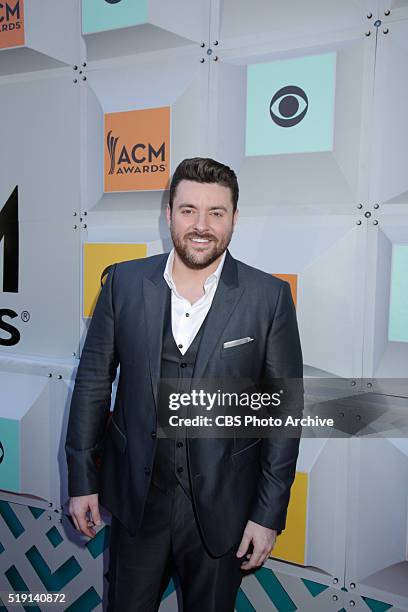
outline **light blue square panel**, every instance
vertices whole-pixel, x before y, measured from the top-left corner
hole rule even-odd
[[[249,65],[247,71],[247,96],[246,141],[245,152],[246,156],[272,155],[329,151],[333,148],[336,65],[336,53],[322,54]]]
[[[83,34],[87,34],[109,30],[133,26],[147,22],[148,18],[148,0],[82,0],[82,28]]]
[[[404,342],[408,342],[408,244],[394,244],[392,251],[391,280],[388,337],[389,341]]]

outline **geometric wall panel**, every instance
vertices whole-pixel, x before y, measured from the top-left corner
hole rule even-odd
[[[380,594],[388,593],[388,599],[404,610],[408,609],[408,544],[407,531],[408,509],[408,447],[407,440],[394,438],[386,439],[376,438],[372,439],[350,440],[352,473],[351,471],[348,513],[349,537],[348,535],[346,570],[347,570],[346,585],[358,583],[367,596],[378,598]],[[399,399],[402,410],[406,399]]]
[[[66,463],[61,452],[61,446],[68,415],[67,408],[71,392],[69,380],[72,376],[72,368],[59,364],[26,362],[25,371],[16,364],[2,359],[0,363],[0,440],[1,444],[0,477],[0,489],[20,495],[20,499],[35,496],[37,500],[44,500],[58,504],[66,498]]]
[[[78,127],[80,98],[78,89],[66,75],[10,81],[3,79],[0,88],[0,95],[5,108],[12,109],[14,119],[4,112],[0,119],[0,129],[7,146],[0,149],[0,165],[3,177],[0,186],[0,235],[3,239],[0,249],[0,282],[1,308],[8,310],[2,314],[8,326],[0,335],[0,351],[7,354],[18,353],[56,357],[71,357],[78,344],[78,329],[79,233],[73,229],[73,212],[79,208],[79,132]],[[46,99],[52,99],[54,103],[48,109],[43,105]]]
[[[0,68],[0,75],[30,72],[51,68],[56,68],[79,63],[79,0],[38,0],[34,1],[26,0],[6,0],[0,4],[0,51],[1,55]]]
[[[159,62],[136,62],[106,69],[88,69],[86,93],[87,116],[89,120],[86,138],[86,167],[90,169],[87,173],[86,194],[87,210],[116,210],[121,208],[123,202],[132,202],[132,206],[124,204],[129,210],[138,210],[154,202],[156,211],[162,207],[163,190],[168,188],[169,175],[183,158],[201,154],[206,137],[206,128],[204,120],[208,92],[206,88],[208,70],[194,58],[187,55],[177,60],[165,57]],[[108,127],[104,138],[103,125],[109,118],[130,120],[130,126]],[[160,190],[154,195],[143,193],[133,193],[131,198],[126,198],[125,189],[149,190]],[[110,151],[106,148],[109,134]],[[111,167],[112,153],[115,167]],[[104,182],[104,165],[107,173]],[[109,192],[120,191],[116,196]],[[143,89],[138,85],[144,83]]]
[[[408,181],[405,162],[408,152],[408,123],[406,119],[406,113],[408,94],[408,82],[406,76],[406,70],[408,59],[408,20],[394,22],[385,27],[379,29],[377,53],[374,104],[374,122],[376,129],[372,134],[370,187],[371,191],[370,200],[382,204],[400,204],[408,207]],[[387,28],[387,33],[382,32]],[[393,112],[388,112],[391,107]]]
[[[212,67],[218,97],[211,128],[215,157],[233,167],[238,173],[241,206],[250,208],[263,207],[269,210],[271,206],[294,212],[303,204],[327,210],[332,206],[354,210],[357,202],[367,197],[366,175],[362,163],[363,141],[364,101],[370,91],[365,72],[367,61],[372,52],[371,42],[359,39],[328,45],[316,52],[315,47],[294,52],[265,52],[261,55],[245,53],[245,47],[225,52],[217,65]],[[319,69],[310,68],[314,65],[320,65]],[[313,80],[317,73],[320,79]]]
[[[88,61],[159,50],[160,49],[186,48],[206,38],[207,34],[206,28],[209,18],[209,0],[191,0],[187,2],[180,0],[173,0],[171,4],[163,0],[140,0],[136,3],[132,0],[118,0],[114,2],[109,2],[105,0],[82,0],[82,30],[86,44]]]
[[[308,34],[312,38],[318,40],[329,35],[333,39],[337,30],[341,31],[346,29],[361,28],[364,23],[366,13],[370,7],[370,2],[346,0],[342,4],[342,11],[338,12],[338,5],[335,0],[312,0],[306,5],[300,0],[294,0],[290,5],[283,5],[280,11],[276,12],[274,4],[260,0],[254,0],[250,4],[244,0],[222,0],[220,4],[219,29],[216,33],[218,37],[230,45],[234,42],[236,46],[250,43],[272,41],[276,44],[281,43],[283,38],[290,41],[293,46],[295,40]]]
[[[364,376],[380,379],[383,390],[387,378],[407,378],[408,346],[406,338],[408,299],[408,288],[406,284],[406,255],[408,240],[408,219],[407,215],[381,214],[378,226],[369,225],[367,258],[372,264],[367,272],[367,296],[366,300],[364,358]],[[392,380],[388,393],[394,394]]]
[[[297,274],[297,313],[306,375],[310,368],[332,373],[337,376],[354,377],[361,375],[362,328],[362,316],[364,301],[362,293],[365,243],[365,229],[355,225],[355,220],[347,216],[285,215],[252,216],[241,216],[235,227],[230,250],[235,257],[269,273]]]
[[[324,439],[314,440],[306,438],[301,441],[296,478],[292,489],[286,528],[277,540],[277,544],[271,554],[275,558],[318,569],[333,577],[341,577],[343,570],[346,505],[346,475],[344,468],[347,455],[347,441],[343,439]]]

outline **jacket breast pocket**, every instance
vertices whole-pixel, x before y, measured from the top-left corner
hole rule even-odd
[[[261,439],[259,439],[243,449],[241,449],[231,455],[231,460],[233,464],[234,469],[239,470],[245,465],[255,460],[259,459],[260,453],[261,444]]]
[[[127,443],[127,438],[125,434],[121,430],[111,416],[111,421],[109,427],[108,434],[112,440],[117,449],[121,453],[126,453]]]
[[[226,359],[235,358],[248,355],[248,356],[252,354],[255,348],[256,344],[256,339],[251,341],[247,342],[233,346],[231,346],[224,348],[222,345],[221,350],[221,357]]]

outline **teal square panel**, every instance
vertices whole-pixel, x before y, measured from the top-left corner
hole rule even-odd
[[[389,341],[404,342],[408,342],[408,276],[407,272],[408,268],[408,245],[398,244],[393,245],[392,254],[391,277],[390,300],[388,337]]]
[[[20,443],[19,428],[20,422],[16,420],[4,418],[0,418],[0,489],[18,492],[20,491]]]
[[[252,156],[329,151],[333,150],[334,110],[336,66],[336,53],[323,54],[249,65],[247,71],[247,106],[245,155]]]
[[[82,28],[83,34],[87,34],[109,30],[128,27],[144,23],[148,21],[148,0],[82,0]]]

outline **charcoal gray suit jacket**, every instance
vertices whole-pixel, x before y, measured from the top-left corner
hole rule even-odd
[[[68,495],[76,496],[98,493],[100,503],[114,515],[134,534],[140,524],[151,478],[157,440],[157,398],[167,286],[163,273],[169,253],[165,253],[143,259],[126,261],[112,266],[98,298],[80,359],[71,404],[65,447],[68,466]],[[236,260],[228,251],[198,351],[194,372],[195,378],[249,378],[253,380],[303,378],[303,363],[295,310],[288,283]],[[298,455],[299,439],[283,437],[241,439],[233,438],[187,439],[190,482],[199,525],[209,552],[218,557],[239,542],[248,519],[280,532],[285,527],[287,510]],[[120,372],[114,411],[110,414],[111,392],[119,364]],[[248,336],[255,341],[226,348],[223,343]]]

